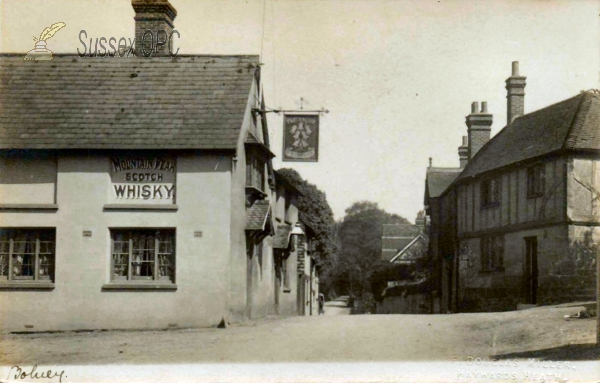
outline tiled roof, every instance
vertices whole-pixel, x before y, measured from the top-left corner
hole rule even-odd
[[[245,144],[250,145],[257,147],[261,150],[271,158],[275,157],[275,155],[274,155],[266,144],[262,142],[249,130],[244,141]]]
[[[270,205],[269,201],[265,200],[257,200],[246,212],[246,223],[245,230],[255,230],[262,231],[266,229],[267,220],[270,210]]]
[[[420,232],[419,227],[409,223],[405,223],[401,224],[382,224],[382,237],[406,237],[408,236],[413,237]]]
[[[588,150],[600,150],[600,95],[588,91],[571,98],[518,118],[510,125],[506,127],[488,142],[467,165],[457,181],[514,163],[551,153],[563,149]]]
[[[273,248],[278,249],[287,249],[289,245],[289,240],[292,229],[291,225],[282,225],[277,227],[275,236],[273,240]]]
[[[446,189],[457,177],[463,169],[459,168],[431,168],[431,167],[427,169],[426,182],[426,194],[428,193],[428,198],[436,198],[440,196]]]
[[[400,237],[384,238],[382,240],[382,249],[388,250],[393,249],[397,251],[403,248],[415,238],[418,234],[418,232],[412,235]]]
[[[421,231],[419,227],[409,224],[382,224],[383,231],[382,240],[382,258],[384,261],[388,261],[396,255],[399,251],[403,249],[418,236]]]
[[[3,55],[0,60],[0,148],[9,149],[235,149],[237,144],[258,62],[258,56],[189,56],[146,58],[83,58],[72,55],[56,55],[53,61],[23,61],[23,56]]]
[[[582,96],[578,112],[571,125],[571,129],[565,143],[565,148],[570,149],[581,149],[600,150],[600,95],[596,93],[586,92]]]
[[[382,249],[381,258],[382,260],[388,262],[398,253],[398,249],[384,249],[383,251]]]
[[[414,237],[409,237],[387,242],[384,248],[382,248],[382,260],[387,261],[391,259],[409,244],[413,241],[416,236],[412,236]]]
[[[419,234],[408,244],[394,255],[390,262],[406,263],[414,262],[419,259],[425,257],[427,253],[428,240],[426,236],[422,234]]]
[[[261,144],[261,143],[255,135],[250,131],[248,131],[245,139],[245,143],[248,144]]]

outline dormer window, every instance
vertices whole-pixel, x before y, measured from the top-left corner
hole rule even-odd
[[[254,188],[264,193],[265,187],[265,161],[260,158],[256,155],[252,153],[246,153],[246,187]]]

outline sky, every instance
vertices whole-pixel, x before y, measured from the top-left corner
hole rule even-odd
[[[494,115],[492,136],[506,125],[506,100],[505,79],[511,75],[511,61],[519,61],[521,75],[527,76],[525,111],[531,112],[598,86],[600,69],[600,42],[599,3],[595,0],[491,0],[485,1],[443,0],[170,0],[178,13],[174,23],[181,36],[177,44],[181,54],[257,54],[261,56],[264,93],[267,107],[287,110],[300,108],[300,98],[304,99],[304,109],[326,109],[331,111],[321,117],[319,163],[281,162],[283,117],[269,113],[269,128],[275,168],[290,167],[324,191],[337,219],[343,218],[344,212],[353,202],[364,200],[376,202],[388,212],[398,214],[414,222],[417,212],[422,209],[426,168],[431,156],[435,167],[458,167],[457,149],[467,131],[465,120],[473,101],[488,101],[488,111]],[[55,53],[76,53],[80,47],[79,31],[86,30],[88,38],[134,38],[134,13],[129,0],[0,0],[0,52],[25,53],[34,47],[32,36],[38,36],[45,27],[59,21],[68,24],[47,43]]]

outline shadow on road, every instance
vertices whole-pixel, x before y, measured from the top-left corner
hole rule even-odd
[[[577,361],[600,360],[600,349],[594,344],[586,343],[588,344],[576,344],[563,346],[552,348],[536,350],[521,352],[502,354],[493,357],[497,359],[521,359],[534,358],[542,360],[557,361]]]

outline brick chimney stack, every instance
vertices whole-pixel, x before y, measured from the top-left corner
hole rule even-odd
[[[464,168],[468,162],[469,158],[468,136],[463,136],[462,139],[462,145],[458,147],[458,151],[460,162],[460,168]]]
[[[422,230],[420,231],[424,231],[426,226],[426,218],[425,211],[419,211],[416,218],[415,222],[415,226],[419,227]]]
[[[477,101],[472,103],[471,113],[466,118],[466,124],[468,127],[468,162],[472,159],[485,143],[489,142],[491,135],[491,126],[493,122],[493,115],[488,113],[487,106],[487,102],[483,101],[481,105],[481,110],[478,112],[479,104]]]
[[[524,101],[526,81],[526,77],[519,75],[519,64],[517,60],[512,63],[512,75],[506,80],[507,98],[507,125],[511,124],[516,118],[524,114]]]
[[[132,0],[132,6],[135,12],[135,34],[136,42],[135,44],[136,56],[143,57],[170,56],[168,45],[174,26],[173,22],[176,17],[177,13],[174,7],[170,4],[168,0]]]

